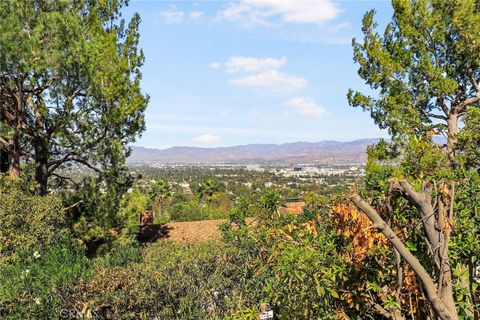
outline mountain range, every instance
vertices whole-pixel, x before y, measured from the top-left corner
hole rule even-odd
[[[271,163],[292,163],[307,162],[337,164],[346,163],[364,163],[366,160],[366,152],[367,146],[377,143],[380,139],[362,139],[346,142],[331,141],[309,142],[301,142],[278,144],[253,144],[225,147],[208,148],[196,147],[173,147],[165,149],[158,149],[132,146],[132,154],[128,159],[128,164],[202,164],[206,163],[231,164],[260,163],[258,164]]]

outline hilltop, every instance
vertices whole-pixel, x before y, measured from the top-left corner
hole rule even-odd
[[[163,149],[148,148],[136,146],[132,146],[132,155],[128,158],[128,162],[132,164],[163,163],[161,164],[182,163],[192,164],[211,163],[268,163],[270,162],[277,163],[312,162],[329,163],[363,163],[366,159],[366,150],[368,146],[376,143],[379,139],[363,139],[346,142],[331,141],[309,142],[300,142],[280,144],[253,144],[225,147],[208,148],[196,147],[182,147],[180,146]]]

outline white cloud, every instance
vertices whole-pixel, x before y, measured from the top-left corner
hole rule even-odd
[[[315,117],[319,117],[323,116],[328,115],[328,112],[322,107],[318,105],[310,99],[303,97],[295,97],[286,102],[286,105],[292,108],[299,114],[304,116]]]
[[[180,10],[175,6],[171,6],[166,10],[162,12],[161,13],[161,14],[166,24],[179,24],[183,22],[184,18],[184,12]]]
[[[233,85],[253,87],[259,89],[266,88],[270,89],[274,92],[281,93],[290,93],[295,92],[305,87],[308,83],[306,79],[297,76],[291,75],[275,70],[270,70],[256,74],[233,79],[229,82]]]
[[[261,59],[252,57],[236,56],[232,56],[225,64],[227,72],[232,73],[240,71],[253,73],[262,71],[269,70],[277,69],[286,64],[288,58],[284,57],[278,59],[269,57]]]
[[[212,69],[216,70],[220,68],[221,66],[222,65],[218,62],[213,62],[209,64],[209,67]]]
[[[339,7],[330,0],[312,0],[308,1],[296,0],[241,0],[243,1],[230,3],[224,10],[219,13],[219,17],[230,20],[237,20],[242,21],[246,26],[261,25],[267,26],[271,24],[271,18],[278,17],[283,23],[297,23],[320,24],[335,19],[342,11]]]
[[[217,142],[221,140],[220,136],[209,134],[205,134],[193,138],[191,141],[193,143],[197,145],[209,145]]]
[[[223,66],[224,70],[229,74],[240,73],[241,75],[231,78],[229,82],[232,85],[249,87],[257,89],[266,89],[271,92],[278,93],[289,94],[297,91],[307,86],[307,80],[301,77],[285,73],[278,70],[287,63],[287,57],[275,58],[271,57],[259,58],[244,56],[232,56],[225,63],[213,62],[208,66],[213,69],[218,69]]]
[[[194,12],[190,12],[189,15],[191,19],[197,19],[203,16],[204,14],[204,12],[200,11],[192,11]]]

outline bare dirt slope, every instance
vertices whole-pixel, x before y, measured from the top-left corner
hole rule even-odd
[[[139,240],[144,243],[149,242],[149,243],[158,241],[164,239],[184,244],[203,242],[210,240],[215,240],[220,239],[222,235],[220,230],[218,228],[220,224],[226,222],[226,220],[202,220],[204,221],[173,222],[162,225],[154,224],[146,226],[142,228],[139,236]],[[254,218],[247,218],[247,223],[249,224],[254,222]]]
[[[165,238],[172,241],[180,243],[195,243],[219,239],[222,237],[221,231],[217,227],[228,220],[204,220],[202,221],[176,222],[168,223],[165,225],[168,231],[168,232]],[[254,218],[246,218],[246,222],[248,225],[256,223]]]
[[[175,242],[184,243],[191,243],[202,242],[207,241],[213,239],[221,239],[221,233],[218,227],[220,224],[225,222],[225,220],[205,220],[201,221],[177,222],[167,223],[166,226],[168,232],[165,237],[167,239]]]

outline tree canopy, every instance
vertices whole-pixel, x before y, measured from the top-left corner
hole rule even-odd
[[[127,147],[144,129],[144,112],[149,98],[140,89],[141,74],[140,69],[144,60],[143,53],[138,47],[140,17],[135,14],[127,25],[121,17],[120,10],[127,1],[97,1],[93,0],[69,1],[4,1],[0,5],[0,148],[9,155],[10,177],[19,177],[21,159],[28,163],[34,163],[36,168],[35,178],[39,186],[38,194],[46,194],[48,179],[52,177],[62,179],[57,170],[69,163],[75,163],[100,173],[111,167],[121,166],[129,152]]]
[[[370,95],[351,90],[348,94],[348,100],[352,106],[358,106],[370,112],[375,122],[383,129],[387,129],[394,137],[405,137],[407,133],[444,135],[448,141],[448,152],[452,151],[458,129],[458,120],[466,113],[468,108],[480,106],[480,44],[476,39],[480,31],[480,3],[474,0],[457,0],[453,1],[429,0],[410,1],[406,0],[393,0],[394,15],[391,22],[387,25],[383,34],[377,31],[378,24],[374,21],[375,11],[370,11],[364,16],[362,30],[364,34],[363,42],[353,41],[354,59],[359,65],[358,75],[378,94]]]
[[[468,240],[458,236],[456,225],[473,225],[478,218],[476,205],[460,202],[456,195],[475,190],[474,184],[478,181],[470,172],[479,163],[475,158],[477,145],[478,111],[480,104],[480,42],[476,39],[480,31],[480,2],[473,0],[444,1],[436,0],[392,0],[394,15],[383,33],[379,33],[373,10],[366,13],[363,19],[363,41],[353,40],[354,60],[359,66],[358,74],[372,90],[368,94],[350,90],[347,95],[350,105],[369,111],[376,124],[382,129],[387,129],[393,138],[390,142],[384,141],[369,150],[366,187],[362,194],[368,201],[355,194],[351,199],[370,219],[375,227],[388,238],[396,254],[402,257],[390,266],[397,269],[399,286],[395,290],[400,293],[403,287],[401,279],[402,261],[406,261],[417,276],[429,302],[430,316],[436,315],[443,319],[457,319],[459,314],[469,317],[475,313],[475,289],[471,285],[472,280],[460,277],[452,271],[479,263],[474,259],[458,259],[456,252],[460,242],[464,246]],[[396,318],[403,313],[401,294],[393,295],[398,307],[389,307],[391,317]],[[457,292],[463,291],[462,283],[470,283],[468,298],[459,309]],[[461,216],[455,213],[459,207],[463,207]],[[418,225],[423,227],[419,234]]]

